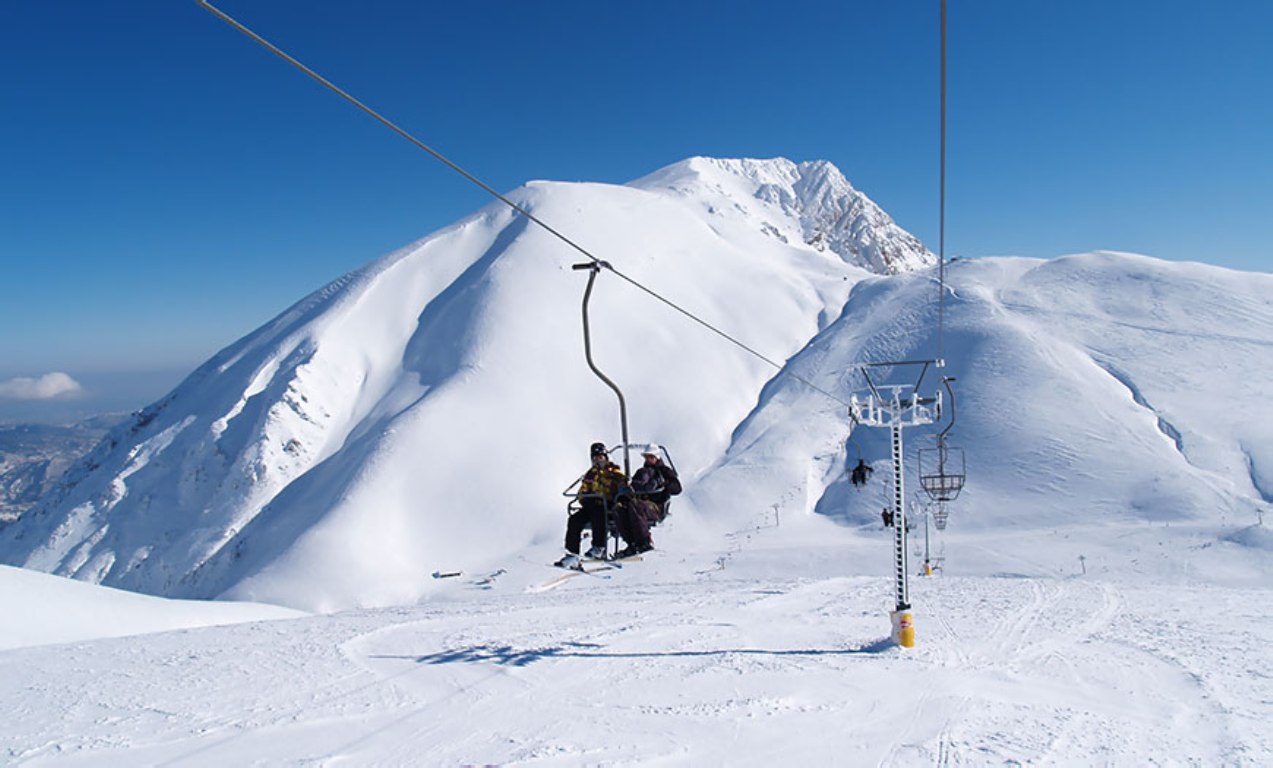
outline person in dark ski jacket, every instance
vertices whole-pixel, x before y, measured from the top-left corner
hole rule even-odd
[[[873,472],[873,467],[867,466],[863,459],[859,459],[858,463],[853,469],[851,475],[851,481],[853,485],[859,487],[864,486],[867,482],[869,474]]]
[[[630,557],[654,549],[649,528],[659,520],[660,509],[651,499],[652,495],[660,491],[662,486],[653,474],[648,472],[643,475],[642,469],[633,475],[632,494],[621,491],[616,508],[619,533],[628,545],[617,553],[618,558]]]
[[[610,461],[604,443],[596,442],[591,445],[590,454],[592,465],[582,478],[577,495],[580,507],[568,517],[564,544],[568,554],[556,564],[569,567],[578,564],[582,532],[585,526],[590,526],[592,533],[592,546],[586,554],[592,558],[604,558],[606,554],[607,530],[607,509],[613,504],[621,489],[627,489],[627,478],[619,467]]]
[[[682,487],[676,470],[662,462],[657,446],[649,446],[642,452],[644,463],[633,475],[634,490],[638,485],[652,489],[648,493],[638,494],[654,503],[657,509],[657,519],[654,524],[663,521],[667,515],[668,503],[671,496],[681,494]]]

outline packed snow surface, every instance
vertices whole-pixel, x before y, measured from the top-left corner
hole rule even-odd
[[[1273,276],[1105,251],[1052,259],[982,258],[948,264],[942,302],[932,256],[825,163],[692,158],[625,186],[532,182],[512,196],[622,272],[767,355],[774,368],[603,269],[590,308],[596,363],[626,391],[633,442],[665,444],[686,483],[648,556],[623,568],[576,576],[547,565],[561,554],[566,486],[584,470],[591,441],[620,442],[616,399],[583,364],[579,254],[495,205],[330,284],[216,355],[171,394],[113,432],[40,505],[0,532],[3,562],[157,595],[267,602],[322,615],[285,618],[260,607],[141,598],[129,633],[175,628],[174,612],[231,610],[239,624],[126,637],[87,615],[75,634],[56,630],[65,599],[56,587],[16,608],[55,647],[10,640],[0,659],[0,754],[15,764],[776,764],[1273,764],[1273,623],[1268,614],[1272,538],[1263,520],[1273,499],[1273,410],[1266,393],[1273,347]],[[928,556],[937,575],[910,578],[919,645],[905,650],[890,643],[888,613],[895,605],[893,533],[879,519],[893,495],[889,432],[852,424],[846,403],[867,391],[863,363],[937,359],[946,366],[873,368],[875,382],[918,384],[921,396],[945,395],[937,424],[904,430],[912,573]],[[917,480],[925,453],[954,416],[948,443],[967,459],[967,484],[940,532]],[[22,596],[33,573],[3,569],[0,595]],[[861,457],[876,470],[865,489],[851,488],[845,471]]]
[[[603,577],[579,575],[544,590],[564,572],[541,564],[548,546],[509,561],[503,570],[449,577],[429,600],[417,604],[0,653],[0,756],[13,765],[774,765],[953,765],[1056,764],[1267,765],[1273,757],[1273,654],[1268,589],[1164,584],[1150,578],[1108,580],[1089,573],[1046,574],[1036,558],[1048,543],[1014,547],[1022,573],[992,577],[936,576],[911,580],[918,641],[912,650],[888,642],[892,579],[854,572],[888,573],[891,536],[877,526],[852,533],[821,517],[770,512],[706,550],[682,548],[689,526],[675,515],[655,535],[666,547]],[[952,529],[941,540],[949,563],[1003,545]]]

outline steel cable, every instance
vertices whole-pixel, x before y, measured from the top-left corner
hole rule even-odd
[[[592,261],[607,269],[615,275],[736,346],[780,371],[784,366],[616,269],[537,217],[466,170],[287,53],[205,0],[197,0],[198,4],[237,30],[413,144],[426,152],[466,179]],[[792,378],[841,405],[850,408],[849,415],[856,425],[857,420],[849,403],[797,374],[789,373]]]

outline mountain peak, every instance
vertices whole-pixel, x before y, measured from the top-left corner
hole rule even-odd
[[[556,525],[559,481],[577,471],[577,447],[606,436],[613,404],[579,360],[578,281],[567,271],[570,255],[509,210],[495,204],[329,283],[213,357],[170,394],[113,431],[24,516],[0,531],[0,560],[113,586],[171,595],[274,600],[319,609],[414,599],[430,588],[415,564],[451,561],[461,542],[484,541],[485,551],[465,554],[470,563],[514,550]],[[691,158],[627,186],[533,182],[510,195],[615,261],[637,279],[649,279],[779,359],[788,359],[839,314],[861,276],[918,268],[930,255],[827,162]],[[594,320],[617,351],[639,337],[640,352],[608,360],[604,368],[622,382],[640,382],[643,404],[633,408],[633,433],[674,442],[682,468],[691,476],[721,456],[731,430],[753,408],[772,371],[710,335],[685,334],[640,292],[618,292],[608,279]],[[498,510],[515,497],[534,510],[493,538],[478,515],[449,515],[447,509]],[[520,467],[504,481],[487,482],[484,466]],[[694,359],[695,366],[657,366],[657,380],[647,380],[655,360]],[[531,435],[539,447],[531,457],[516,448]],[[706,371],[727,384],[701,386]]]
[[[629,185],[652,191],[669,191],[682,196],[703,189],[730,198],[732,205],[712,206],[711,214],[732,208],[744,210],[759,222],[763,232],[789,242],[794,238],[818,250],[832,252],[846,262],[880,274],[894,274],[919,270],[935,265],[937,258],[915,237],[901,228],[871,199],[853,187],[837,166],[826,160],[796,162],[782,157],[766,159],[693,157],[670,165]]]

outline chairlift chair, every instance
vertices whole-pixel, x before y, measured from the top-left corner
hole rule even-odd
[[[938,502],[932,510],[932,519],[937,530],[945,530],[948,522],[948,511],[944,502]]]
[[[947,446],[942,442],[935,448],[919,449],[919,473],[921,486],[933,501],[944,502],[956,500],[964,486],[966,475],[965,455],[962,448]]]
[[[954,426],[956,417],[954,393],[950,386],[953,377],[943,377],[942,382],[949,396],[950,410],[950,423],[936,437],[936,448],[928,449],[921,449],[919,453],[921,485],[933,501],[941,502],[952,501],[958,497],[965,483],[966,473],[965,457],[962,448],[952,447],[946,444],[946,436]],[[944,527],[944,518],[939,529]]]
[[[568,499],[566,509],[568,517],[582,508],[582,500],[586,498],[596,498],[601,500],[604,505],[608,538],[608,548],[612,549],[610,556],[616,555],[619,550],[618,542],[619,540],[616,504],[618,496],[613,500],[605,498],[600,494],[592,493],[582,494],[577,491],[587,471],[578,476],[561,494]],[[629,452],[633,450],[644,450],[651,446],[658,448],[664,462],[675,471],[675,466],[665,446],[652,443],[621,443],[608,449],[607,453],[613,462],[617,452]],[[662,509],[665,517],[670,512],[670,497]],[[619,495],[623,495],[622,490]]]

